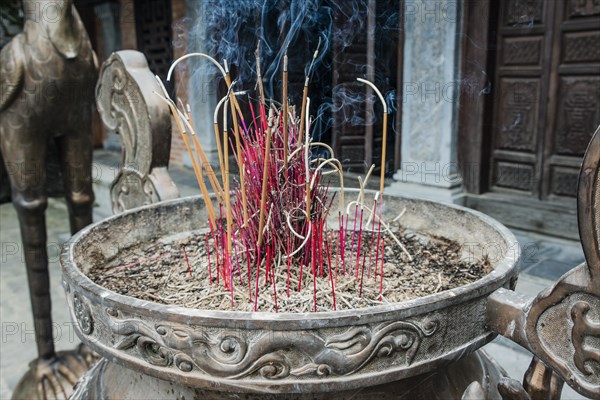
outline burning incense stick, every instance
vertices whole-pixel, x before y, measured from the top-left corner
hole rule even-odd
[[[223,150],[221,146],[221,141],[218,122],[218,114],[221,106],[229,99],[228,94],[222,98],[218,103],[215,109],[214,114],[214,118],[213,122],[215,138],[219,159],[222,182],[226,181],[225,180],[224,171],[224,167]],[[226,143],[223,144],[226,146]]]
[[[256,63],[257,83],[259,90],[260,102],[264,107],[265,103],[265,99],[264,90],[262,79],[261,67],[260,46],[260,39],[257,44],[257,47],[255,53]]]
[[[224,288],[233,309],[236,295],[234,285],[240,285],[236,298],[250,301],[255,309],[274,306],[274,312],[281,310],[284,302],[289,308],[292,284],[303,298],[312,288],[312,308],[307,304],[309,310],[319,311],[319,307],[331,307],[330,296],[335,311],[339,301],[351,307],[346,294],[337,292],[355,282],[358,297],[370,302],[377,293],[383,298],[384,253],[385,247],[382,231],[406,252],[402,244],[382,218],[381,208],[376,195],[370,210],[366,203],[365,188],[374,166],[370,168],[364,180],[359,180],[360,189],[357,199],[349,203],[344,213],[344,183],[342,166],[329,145],[312,141],[309,88],[312,71],[317,62],[321,40],[306,71],[300,117],[289,101],[288,84],[288,56],[284,54],[282,76],[282,100],[280,108],[272,104],[267,110],[261,70],[260,41],[256,50],[257,89],[259,93],[259,112],[254,112],[257,102],[249,98],[248,105],[253,121],[246,125],[236,96],[244,92],[233,92],[234,85],[226,59],[222,66],[206,54],[196,53],[178,59],[175,64],[191,56],[207,58],[219,69],[227,85],[227,95],[218,102],[214,115],[213,126],[221,170],[222,183],[215,177],[195,131],[189,106],[176,106],[163,87],[164,99],[170,108],[190,156],[207,208],[212,243],[205,234],[209,282],[215,277],[216,285]],[[329,184],[322,181],[332,173],[340,176],[339,233],[329,229],[327,219],[336,195],[329,192]],[[382,95],[371,82],[358,79],[376,91],[384,107],[382,170],[380,185],[382,190],[385,171],[385,144],[387,132],[387,107]],[[240,170],[240,181],[230,182],[229,151],[234,151]],[[218,218],[204,181],[204,167],[219,202]],[[346,237],[350,210],[355,206],[353,237]],[[215,253],[215,276],[211,270],[211,252]],[[375,257],[373,279],[370,279],[373,252]],[[218,113],[223,110],[223,126],[219,126]],[[232,129],[228,129],[228,112],[231,112]],[[340,267],[343,281],[339,286],[337,280]],[[277,286],[288,296],[279,297]],[[345,255],[346,241],[350,252]],[[322,283],[326,289],[317,291]],[[175,66],[170,68],[169,77]]]
[[[308,91],[312,69],[316,60],[318,56],[319,50],[321,43],[321,39],[319,36],[319,41],[316,49],[313,55],[313,58],[306,73],[304,86],[300,120],[300,126],[298,132],[298,143],[302,143],[305,125],[305,118],[307,110]]]
[[[306,205],[306,216],[307,220],[311,220],[311,213],[310,190],[310,179],[309,156],[309,137],[308,133],[309,127],[309,116],[307,112],[306,118],[306,122],[307,132],[305,140],[305,160],[306,178],[305,189],[306,193],[305,197]],[[310,98],[306,97],[306,108],[309,109],[310,107]]]
[[[371,82],[365,79],[361,78],[357,78],[357,82],[358,81],[367,85],[373,89],[379,98],[382,104],[383,108],[383,118],[382,147],[381,164],[380,183],[380,187],[381,201],[383,201],[384,186],[385,170],[386,152],[387,138],[387,125],[388,111],[387,104],[382,94],[378,88]]]
[[[261,196],[260,209],[259,225],[258,238],[258,248],[260,249],[262,243],[263,237],[264,223],[266,203],[267,190],[268,184],[267,180],[269,171],[270,151],[271,145],[271,140],[273,124],[273,112],[271,107],[269,114],[268,127],[266,135],[265,144],[265,148],[263,164],[262,192]]]
[[[213,63],[223,76],[224,77],[226,73],[222,66],[213,58],[206,54],[202,53],[189,53],[179,58],[174,61],[169,69],[166,80],[170,81],[172,73],[177,64],[182,61],[189,58],[196,57],[201,57],[206,59]]]
[[[282,85],[283,85],[282,100],[283,136],[283,151],[284,169],[284,173],[285,179],[287,179],[288,171],[288,58],[287,53],[284,55]]]

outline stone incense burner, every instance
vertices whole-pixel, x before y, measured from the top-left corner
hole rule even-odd
[[[493,338],[494,334],[486,325],[486,305],[490,294],[500,288],[510,289],[516,283],[518,247],[515,237],[504,227],[485,215],[463,208],[424,201],[387,196],[384,217],[390,219],[406,206],[403,226],[426,234],[450,238],[461,243],[471,243],[471,249],[479,253],[492,244],[499,253],[492,261],[493,271],[476,283],[406,302],[346,311],[297,314],[195,310],[157,304],[114,293],[93,283],[84,274],[96,263],[103,263],[119,255],[120,250],[140,242],[196,230],[206,225],[207,217],[200,198],[195,197],[160,203],[136,209],[105,220],[82,231],[74,237],[63,253],[64,284],[77,332],[83,341],[105,358],[85,384],[83,398],[124,398],[217,396],[214,392],[233,393],[263,394],[300,397],[345,398],[356,391],[369,396],[393,395],[410,390],[415,395],[444,398],[461,394],[472,381],[479,381],[491,398],[498,397],[495,386],[498,375],[484,354],[475,351]]]

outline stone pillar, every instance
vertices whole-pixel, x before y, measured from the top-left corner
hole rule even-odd
[[[404,5],[405,37],[402,94],[401,168],[394,175],[394,182],[386,192],[453,203],[463,203],[463,195],[457,160],[457,134],[460,85],[460,60],[461,4],[460,0],[405,0]]]
[[[112,53],[121,49],[120,9],[120,4],[112,2],[104,2],[94,6],[94,11],[96,15],[101,21],[102,27],[103,43],[104,45],[102,50],[106,59],[108,59]],[[103,145],[105,149],[121,151],[120,137],[113,131],[109,131]],[[100,64],[101,64],[103,60],[99,60]]]
[[[216,170],[219,165],[217,149],[214,135],[213,116],[217,101],[219,77],[215,75],[216,69],[204,58],[192,58],[183,62],[187,64],[178,66],[178,70],[182,71],[186,70],[188,86],[187,92],[199,140],[210,162]],[[202,2],[194,0],[185,0],[186,13],[191,19],[188,26],[193,32],[187,44],[186,52],[199,52],[206,53],[204,20],[200,14]],[[182,156],[183,164],[191,167],[191,162],[188,155],[185,151]],[[219,125],[222,126],[222,120]]]

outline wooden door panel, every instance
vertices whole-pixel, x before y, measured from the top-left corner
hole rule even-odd
[[[495,145],[496,149],[506,149],[534,153],[537,147],[537,134],[539,127],[539,115],[540,85],[539,78],[507,78],[500,79],[499,92],[499,112],[496,119],[496,137]]]
[[[542,52],[543,36],[532,37],[509,37],[503,39],[502,50],[502,62],[504,66],[523,65],[521,66],[530,65],[539,66],[540,64]]]
[[[564,51],[562,55],[562,63],[584,63],[591,62],[596,63],[600,62],[600,32],[572,32],[563,34],[563,40],[562,47]]]
[[[557,121],[557,127],[554,133],[554,154],[582,157],[600,118],[600,76],[568,76],[560,78],[558,97],[558,109],[556,113]]]
[[[547,46],[549,39],[547,23],[550,19],[546,2],[542,0],[505,0],[500,7],[500,15],[496,41],[498,53],[495,82],[493,127],[492,132],[492,164],[490,170],[490,187],[492,191],[538,196],[541,168],[539,153],[545,123],[543,103],[548,89],[546,83],[548,71],[546,67],[548,55]]]
[[[490,190],[532,196],[541,200],[574,204],[580,162],[593,132],[600,121],[600,0],[504,0],[500,7],[496,42],[498,47],[492,125],[490,183]]]
[[[551,66],[550,83],[552,89],[548,109],[548,120],[544,146],[541,200],[562,202],[575,200],[578,175],[582,157],[594,131],[600,122],[600,3],[596,0],[570,0],[566,2],[556,2],[556,16],[554,25],[553,62]]]
[[[527,24],[528,25],[539,24],[543,22],[545,1],[541,0],[509,0],[504,2],[504,18],[505,26],[511,26]]]
[[[496,188],[508,189],[508,190],[525,192],[531,194],[535,192],[536,180],[536,172],[534,164],[520,163],[512,161],[496,161],[493,170],[493,177]]]

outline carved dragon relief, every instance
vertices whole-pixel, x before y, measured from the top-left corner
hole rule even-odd
[[[494,330],[532,351],[535,357],[529,371],[544,369],[551,374],[552,370],[579,393],[594,398],[600,398],[600,192],[600,126],[592,138],[583,160],[578,187],[578,219],[581,241],[586,261],[565,274],[554,286],[542,292],[534,299],[517,297],[513,292],[501,289],[490,296],[488,306],[488,324]],[[542,393],[549,398],[558,398],[562,385],[551,385],[552,380],[545,373],[528,373],[525,380],[525,386],[533,397],[531,392]]]
[[[179,197],[178,190],[168,174],[167,168],[169,159],[171,136],[171,119],[168,111],[153,92],[160,92],[161,88],[150,71],[143,53],[131,50],[125,50],[114,53],[102,66],[96,90],[96,98],[98,109],[106,128],[119,132],[122,143],[122,166],[111,187],[112,212],[117,213],[142,205]]]
[[[120,310],[108,309],[101,319],[113,338],[112,348],[126,352],[131,356],[137,357],[154,366],[175,368],[184,373],[193,373],[232,380],[239,380],[244,378],[274,380],[286,378],[299,379],[307,377],[319,378],[350,375],[369,367],[376,368],[377,361],[386,358],[392,364],[410,366],[424,338],[432,336],[438,331],[439,321],[431,318],[419,322],[399,321],[350,327],[338,333],[327,330],[276,331],[270,330],[252,330],[229,328],[215,328],[174,324],[166,325],[122,316]]]

